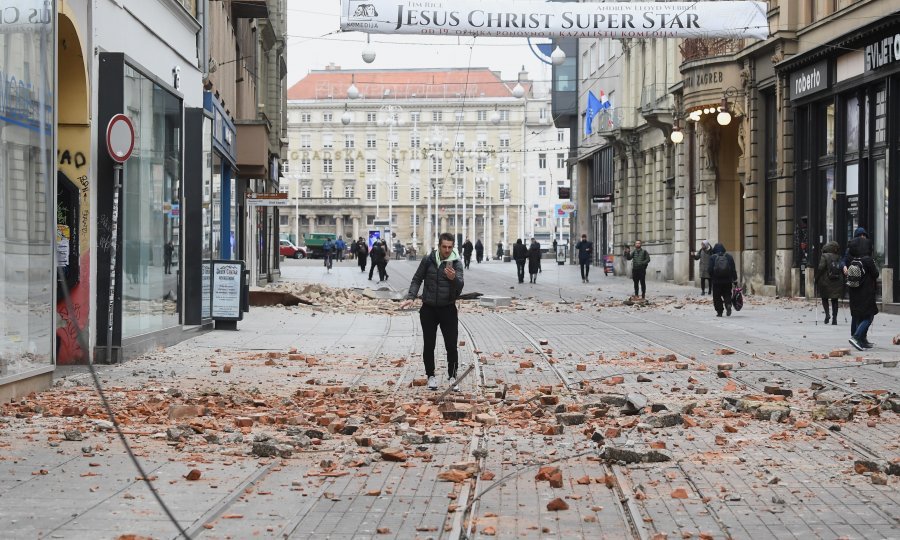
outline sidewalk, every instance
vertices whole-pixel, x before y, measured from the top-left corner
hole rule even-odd
[[[462,394],[440,404],[424,387],[417,313],[348,308],[321,310],[311,306],[254,308],[234,332],[211,332],[121,365],[99,367],[104,388],[137,455],[182,526],[194,538],[484,538],[783,538],[898,538],[900,438],[900,347],[889,344],[900,318],[878,315],[872,337],[880,346],[864,354],[843,356],[848,328],[817,325],[818,313],[805,301],[750,298],[745,310],[729,318],[715,318],[708,300],[689,288],[648,282],[649,307],[623,306],[632,282],[599,274],[591,284],[582,284],[576,267],[546,267],[535,285],[516,285],[514,264],[473,262],[466,276],[466,290],[514,297],[514,307],[492,310],[461,302],[461,362],[476,368],[462,383]],[[178,536],[109,429],[87,374],[74,372],[45,393],[0,408],[0,522],[7,538],[113,538],[129,533],[160,539]],[[326,273],[320,261],[287,261],[284,278],[349,288],[376,285],[349,260]],[[388,287],[405,291],[417,262],[390,261]],[[443,374],[443,346],[438,346],[438,372]]]

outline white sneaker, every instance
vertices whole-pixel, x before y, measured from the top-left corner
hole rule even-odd
[[[456,378],[457,377],[450,377],[449,381],[452,391],[457,392],[461,391]]]
[[[427,385],[428,389],[433,390],[437,390],[438,386],[437,381],[435,376],[431,376],[429,377],[428,378]]]

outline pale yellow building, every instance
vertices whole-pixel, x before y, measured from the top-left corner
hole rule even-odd
[[[538,123],[539,108],[527,107],[534,94],[524,72],[518,81],[503,81],[498,74],[486,68],[419,70],[343,70],[332,65],[326,70],[312,72],[290,88],[288,123],[289,153],[281,184],[295,206],[281,209],[281,236],[295,239],[311,232],[335,233],[346,238],[368,237],[371,230],[394,234],[393,241],[422,250],[432,248],[438,232],[453,232],[460,240],[483,241],[486,256],[495,256],[500,242],[506,251],[510,243],[530,232],[525,226],[529,208],[527,181],[538,171],[530,171],[525,149],[529,139],[529,126]]]

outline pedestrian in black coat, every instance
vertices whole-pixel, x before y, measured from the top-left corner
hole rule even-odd
[[[473,245],[469,239],[467,238],[463,244],[462,247],[464,263],[464,268],[468,270],[470,263],[473,250]]]
[[[831,321],[833,325],[837,325],[838,302],[844,295],[844,285],[843,266],[839,252],[839,245],[834,241],[829,241],[823,248],[815,273],[815,280],[825,313],[825,325]],[[829,311],[829,301],[831,306],[831,311]]]
[[[524,283],[525,265],[528,258],[528,250],[521,239],[517,239],[517,240],[513,247],[512,255],[517,267],[518,283]]]
[[[733,257],[727,253],[723,243],[717,243],[713,249],[713,254],[710,258],[710,262],[708,267],[712,288],[714,307],[718,317],[722,316],[723,308],[726,310],[727,316],[731,316],[732,312],[731,297],[732,299],[732,287],[737,285],[738,280],[735,263]]]
[[[365,272],[368,256],[368,251],[367,246],[365,240],[361,236],[356,243],[357,248],[356,250],[356,254],[358,258],[358,263],[361,272]]]
[[[484,253],[484,246],[479,238],[475,243],[474,247],[476,255],[476,259],[477,263],[481,263],[483,259]]]
[[[850,343],[859,350],[869,349],[875,346],[867,340],[867,334],[876,314],[879,313],[876,300],[877,286],[879,271],[871,255],[871,246],[864,232],[848,244],[848,265],[861,264],[863,271],[863,275],[857,288],[848,286],[851,317],[851,334]],[[844,270],[845,276],[848,271],[846,266]],[[857,242],[856,240],[866,240]]]
[[[540,244],[533,238],[528,250],[528,257],[530,280],[531,283],[536,283],[537,274],[541,269],[541,253]]]

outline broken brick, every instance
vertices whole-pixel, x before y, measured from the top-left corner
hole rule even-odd
[[[547,504],[548,511],[561,511],[569,509],[569,506],[565,501],[560,498],[555,498]]]

